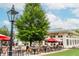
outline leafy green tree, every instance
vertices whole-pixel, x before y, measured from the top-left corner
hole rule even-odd
[[[4,25],[4,26],[0,28],[0,34],[6,35],[9,36],[9,32],[8,28]]]
[[[17,35],[20,40],[23,41],[27,42],[28,40],[30,43],[30,47],[32,43],[32,42],[37,41],[42,42],[40,41],[44,40],[45,35],[47,35],[47,31],[49,26],[48,27],[49,22],[48,24],[48,19],[46,17],[45,13],[42,9],[41,5],[37,3],[30,3],[26,4],[22,15],[20,17],[16,22],[16,26],[18,31],[18,34]]]

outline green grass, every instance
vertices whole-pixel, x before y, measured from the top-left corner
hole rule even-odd
[[[47,56],[79,56],[79,49],[77,48],[73,49],[72,49],[61,52],[50,54],[45,55]]]

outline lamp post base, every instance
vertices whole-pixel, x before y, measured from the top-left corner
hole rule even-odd
[[[12,52],[8,52],[10,53],[7,55],[12,56]]]

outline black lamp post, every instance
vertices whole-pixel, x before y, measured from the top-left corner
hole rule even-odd
[[[13,27],[16,17],[17,13],[18,14],[17,10],[16,12],[13,4],[11,9],[12,10],[10,10],[7,12],[8,18],[11,23],[11,32],[10,36],[11,36],[9,43],[9,56],[12,56],[12,50],[13,38]]]

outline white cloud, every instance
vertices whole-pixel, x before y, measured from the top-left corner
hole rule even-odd
[[[70,24],[69,28],[72,29],[79,29],[79,19],[75,19],[71,18],[73,19],[68,19],[65,21],[69,26]]]
[[[11,25],[9,21],[8,20],[4,20],[2,23],[4,23],[1,25],[5,25],[9,30],[11,29]]]
[[[3,23],[3,24],[8,26],[9,24],[10,26],[10,22],[8,20],[4,20]]]
[[[48,30],[57,29],[78,29],[79,27],[79,19],[75,19],[71,18],[73,19],[62,20],[53,14],[46,14],[48,19],[50,20],[48,20],[50,23],[50,29]]]
[[[48,11],[46,12],[50,12],[49,14],[47,14],[48,19],[49,17],[50,26],[51,28],[50,29],[58,28],[67,29],[79,29],[79,19],[73,18],[69,18],[65,20],[63,20],[59,18],[58,17],[58,16],[51,14],[51,13],[52,12]],[[53,4],[47,4],[48,8],[46,9],[51,9],[49,10],[55,9],[59,10],[60,9],[70,8],[72,13],[77,17],[79,17],[79,4],[72,3],[72,4],[65,3],[64,5],[64,3],[60,4],[55,3]]]
[[[77,9],[76,7],[73,11],[72,9],[72,12],[76,17],[79,17],[79,7]]]
[[[79,4],[77,3],[47,3],[49,4],[45,4],[47,5],[49,9],[64,9],[68,7],[69,8],[79,8]]]
[[[67,22],[68,23],[75,24],[79,24],[79,19],[75,19],[73,18],[71,19],[67,19],[66,23]]]
[[[49,6],[48,7],[47,10],[57,9],[58,10],[63,9],[70,8],[72,13],[77,17],[79,17],[79,4],[77,3],[49,3],[45,5]],[[48,12],[50,12],[49,10]]]
[[[64,4],[66,6],[64,7],[74,8],[78,8],[79,6],[79,4],[77,3],[68,3]]]
[[[56,16],[52,14],[46,14],[49,22],[50,22],[50,26],[49,24],[50,28],[51,29],[58,28],[62,28],[62,23],[61,19],[60,19]]]
[[[64,4],[52,3],[47,3],[49,4],[45,4],[47,5],[49,9],[60,9],[65,7]]]

